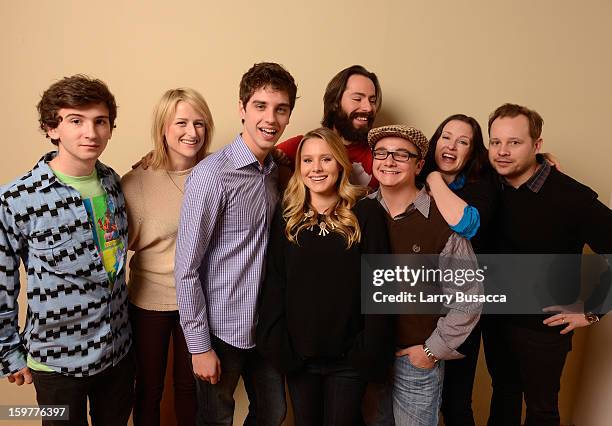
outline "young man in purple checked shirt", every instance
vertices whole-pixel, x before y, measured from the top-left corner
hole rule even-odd
[[[293,77],[280,65],[273,63],[258,63],[244,74],[240,83],[239,110],[243,125],[243,131],[230,143],[198,164],[187,181],[177,240],[175,275],[180,318],[197,380],[198,400],[198,424],[232,424],[234,407],[233,394],[241,375],[249,398],[249,411],[244,425],[280,425],[286,415],[284,378],[256,352],[254,337],[257,318],[257,299],[264,272],[264,264],[270,224],[278,198],[276,166],[270,154],[288,124],[295,102],[297,89]]]

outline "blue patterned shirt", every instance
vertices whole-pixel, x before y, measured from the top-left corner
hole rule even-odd
[[[131,344],[131,332],[127,315],[127,288],[125,282],[125,255],[120,255],[115,283],[111,288],[106,270],[93,238],[92,227],[80,193],[57,179],[48,164],[57,154],[52,152],[44,156],[32,170],[0,190],[0,365],[2,375],[12,374],[26,366],[26,355],[59,373],[72,376],[90,376],[118,363],[127,353]],[[127,222],[124,198],[120,188],[118,175],[109,167],[97,161],[96,169],[110,204],[114,205],[114,218],[122,245],[127,248]],[[19,335],[17,299],[20,291],[19,267],[22,261],[27,274],[27,316],[24,331]]]

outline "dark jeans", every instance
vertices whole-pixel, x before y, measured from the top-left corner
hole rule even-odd
[[[481,326],[479,322],[465,341],[457,350],[466,357],[461,359],[445,361],[445,371],[441,409],[444,419],[445,426],[474,426],[475,424],[472,409],[472,395],[475,375],[479,353],[481,336]]]
[[[193,375],[189,355],[179,319],[178,311],[149,311],[130,304],[129,313],[133,331],[133,344],[136,362],[136,381],[134,411],[134,425],[160,425],[160,402],[163,394],[170,337],[173,336],[173,371],[175,416],[178,426],[194,426],[197,407],[195,381]]]
[[[294,412],[295,426],[353,426],[363,424],[361,409],[366,383],[360,376],[356,370],[343,361],[313,361],[306,364],[302,369],[297,372],[287,375],[287,381]]]
[[[88,424],[87,415],[87,401],[89,397],[90,415],[94,426],[119,426],[127,424],[132,408],[134,389],[134,362],[131,353],[123,358],[116,366],[110,367],[99,373],[88,377],[72,377],[53,372],[46,372],[32,371],[38,405],[69,405],[69,420],[46,420],[42,421],[43,426],[82,426]]]
[[[253,425],[262,426],[279,426],[285,418],[286,410],[284,379],[280,373],[258,354],[255,348],[249,349],[241,349],[231,346],[215,336],[211,335],[212,346],[221,363],[221,378],[219,383],[213,385],[200,379],[196,379],[198,403],[197,425],[201,426],[208,425],[232,425],[233,420],[235,401],[233,396],[240,377],[242,376],[249,401],[249,411],[244,424],[249,426]]]
[[[571,349],[572,334],[560,335],[558,329],[554,333],[516,325],[509,320],[490,315],[480,321],[483,323],[483,341],[488,369],[492,379],[493,391],[488,426],[515,426],[521,424],[521,410],[523,393],[527,407],[525,426],[557,426],[561,423],[558,408],[558,393],[560,389],[560,379],[567,354]]]

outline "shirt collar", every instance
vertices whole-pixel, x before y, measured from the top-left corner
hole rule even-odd
[[[392,218],[395,220],[401,219],[406,216],[414,210],[416,210],[422,214],[426,218],[430,217],[429,216],[431,201],[430,197],[425,186],[423,186],[419,191],[414,201],[408,206],[404,212]],[[388,208],[382,196],[380,189],[377,190],[377,191],[367,196],[369,198],[378,200],[384,209],[389,213]]]
[[[536,159],[539,165],[535,172],[521,187],[524,186],[534,193],[539,193],[550,173],[552,168],[550,164],[545,159],[541,154],[537,154]],[[503,186],[501,187],[510,186],[506,179],[500,176]]]
[[[265,157],[263,168],[255,156],[246,144],[240,133],[234,140],[231,145],[232,157],[236,170],[246,167],[253,164],[264,174],[269,174],[276,166],[270,153]]]
[[[32,177],[41,183],[40,186],[41,189],[46,188],[57,182],[63,184],[56,177],[48,163],[58,155],[58,151],[51,151],[42,156],[35,166],[33,168],[31,172]],[[111,169],[99,161],[96,161],[96,170],[98,175],[98,179],[103,180],[111,175]]]

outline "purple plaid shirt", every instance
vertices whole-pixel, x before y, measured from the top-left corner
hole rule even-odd
[[[266,159],[264,166],[260,165],[239,134],[233,142],[205,159],[196,166],[187,180],[177,239],[175,273],[177,296],[180,318],[189,351],[194,354],[210,351],[210,333],[236,348],[254,348],[254,333],[257,320],[256,307],[260,286],[264,276],[264,262],[272,217],[278,199],[276,166],[269,155]]]

